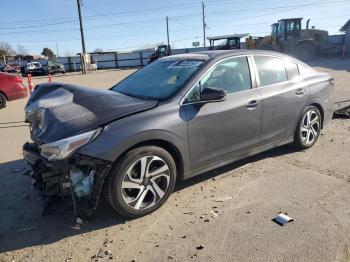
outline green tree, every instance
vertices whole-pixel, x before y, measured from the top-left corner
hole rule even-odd
[[[43,47],[43,50],[41,54],[49,58],[50,59],[55,57],[54,52],[49,48],[45,47],[44,49]]]

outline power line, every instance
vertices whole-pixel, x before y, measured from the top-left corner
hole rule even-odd
[[[319,5],[326,5],[336,3],[346,3],[350,4],[350,2],[347,0],[340,0],[342,1],[337,1],[319,2],[310,3],[306,4],[296,5],[285,6],[271,7],[268,8],[269,10],[273,10],[286,9],[291,8],[312,6]],[[259,8],[257,9],[246,9],[234,10],[218,11],[212,12],[208,12],[208,14],[216,14],[231,13],[250,12],[266,11],[267,9],[267,8]]]
[[[84,16],[84,20],[93,20],[93,18],[97,18],[106,19],[106,17],[111,16],[117,17],[124,16],[130,16],[130,14],[140,14],[140,12],[150,11],[154,11],[166,9],[170,11],[181,9],[187,9],[192,6],[201,4],[199,2],[194,2],[196,3],[180,4],[167,6],[149,9],[136,10],[110,13],[99,13],[95,15],[88,15]],[[61,18],[65,21],[47,23],[43,24],[35,25],[16,26],[6,27],[0,27],[1,30],[6,29],[14,29],[18,28],[22,29],[35,27],[52,26],[69,23],[78,22],[77,18]],[[216,3],[226,4],[229,2],[235,4],[243,3],[246,1],[218,0],[213,0],[209,1],[205,1],[205,3]],[[255,9],[239,10],[235,10],[234,12],[257,11],[261,10],[262,11],[267,9],[265,8],[263,9]],[[41,20],[22,20],[23,23],[43,21]],[[300,5],[294,5],[297,6],[302,6],[320,4],[324,4],[317,2],[315,3],[306,4]],[[342,3],[348,1],[330,1],[324,3]],[[281,6],[279,7],[272,7],[268,9],[282,8],[286,8],[289,6]],[[4,23],[3,21],[2,24],[12,24],[17,22],[15,21]],[[264,1],[266,0],[252,0],[249,2],[257,2]],[[218,14],[222,12],[211,12],[211,14],[217,13]],[[57,18],[51,20],[61,20]],[[87,4],[86,6],[91,9]],[[233,12],[231,11],[224,11],[227,12]],[[184,16],[178,16],[180,18]],[[127,23],[123,23],[124,25]]]
[[[93,26],[89,26],[86,30],[90,30],[96,28],[100,29],[101,28],[120,26],[133,24],[137,25],[141,24],[145,24],[149,23],[158,22],[162,21],[162,19],[147,19],[145,20],[132,21],[128,22],[116,23],[100,25]],[[45,30],[27,31],[5,32],[0,32],[1,35],[9,34],[26,33],[34,33],[45,32],[49,33],[54,32],[64,32],[68,30],[66,29],[55,29],[57,30],[51,29],[53,30]],[[169,18],[173,21],[179,21],[190,18],[191,19],[195,18],[195,15],[200,15],[200,13],[194,13],[180,16],[176,16]],[[279,13],[281,12],[279,11],[273,11],[275,12],[271,12],[262,14],[256,16],[252,16],[240,18],[240,20],[244,20],[249,19],[256,18],[272,14]],[[301,7],[304,7],[304,5],[300,6],[293,7],[282,11],[288,11],[297,9]],[[219,20],[221,22],[230,21],[232,20]],[[71,29],[70,31],[78,30],[77,28],[75,29]],[[308,4],[306,5],[310,6],[313,4]],[[331,18],[335,18],[338,16],[334,16]],[[216,18],[215,22],[219,21]],[[230,11],[223,11],[226,12],[232,12]],[[331,2],[327,2],[328,5]],[[340,17],[344,17],[346,16],[342,16]],[[210,13],[213,14],[213,12]],[[259,24],[261,23],[256,23]]]
[[[5,30],[15,29],[19,29],[32,28],[36,28],[46,26],[51,26],[64,24],[76,22],[79,20],[71,20],[69,21],[64,21],[52,23],[43,24],[35,25],[22,26],[10,27],[0,27],[1,30],[7,29]]]
[[[203,15],[215,16],[226,13],[255,12],[258,14],[239,18],[239,20],[243,20],[256,18],[284,12],[297,9],[308,7],[334,5],[332,6],[350,4],[350,2],[342,0],[330,0],[332,1],[305,3],[301,4],[276,6],[267,8],[253,8],[218,11],[206,12],[205,15],[202,9],[202,13],[193,13],[176,16],[169,16],[169,21],[177,21],[182,22],[182,20],[191,19],[195,19],[198,23],[198,27],[188,27],[186,24],[186,29],[180,30],[171,30],[171,32],[189,31],[202,28],[203,29],[203,36],[205,40],[205,33],[206,25],[203,24]],[[97,15],[85,16],[84,14],[84,21],[87,20],[91,21],[95,19],[101,19],[110,20],[117,17],[129,16],[133,16],[139,12],[153,12],[173,7],[175,9],[168,11],[172,11],[186,8],[187,9],[191,6],[199,6],[200,2],[181,4],[164,7],[113,13],[103,14],[93,10]],[[146,19],[97,25],[85,26],[86,30],[90,30],[113,27],[120,26],[129,26],[134,25],[139,26],[164,21],[163,18],[153,18],[151,19]],[[57,21],[44,24],[33,25],[4,27],[0,27],[1,30],[10,30],[56,26],[69,24],[77,26],[77,28],[71,28],[70,31],[73,32],[78,30],[78,21],[77,19],[69,18],[64,21],[59,21],[59,19],[52,19],[52,21]],[[236,4],[245,2],[247,1],[217,0],[211,0],[207,1],[204,1],[203,5],[220,4]],[[51,29],[24,31],[21,33],[38,33],[42,32],[51,33],[66,32],[68,29],[59,28],[57,29]],[[164,32],[153,32],[152,33],[122,35],[118,34],[116,37],[120,38],[125,37],[130,37],[142,35],[164,34]],[[45,42],[66,42],[80,40],[75,38],[69,38],[71,39],[50,40]],[[86,39],[105,39],[114,38],[114,36],[109,35],[107,36],[86,37]],[[12,32],[0,32],[0,35],[13,34],[19,34],[21,31]],[[231,24],[230,26],[248,25],[250,24],[239,23],[237,24]],[[32,41],[32,43],[42,43],[46,41]],[[216,20],[212,22],[225,22],[225,20]],[[202,26],[199,27],[200,23],[199,19],[202,17]],[[259,2],[265,0],[252,0],[251,2]],[[336,15],[328,18],[333,19],[337,17]],[[111,18],[105,17],[113,15],[115,16]],[[219,27],[219,25],[213,25],[213,27]],[[84,3],[84,6],[91,8]],[[255,23],[255,25],[262,24],[260,23]],[[327,27],[335,27],[335,25]],[[173,42],[182,40],[174,40]],[[342,17],[346,16],[338,16]]]
[[[143,35],[149,35],[158,34],[160,35],[164,33],[164,31],[152,31],[154,32],[137,33],[120,35],[120,34],[115,35],[101,36],[90,37],[88,36],[84,38],[90,40],[97,39],[111,39],[116,38],[131,37],[135,37]],[[42,43],[67,42],[71,42],[76,41],[81,39],[79,38],[73,38],[69,39],[61,39],[47,40],[27,41],[23,44],[28,43]],[[185,29],[172,30],[172,32],[178,32],[191,31],[202,28],[198,26],[198,27],[185,28]]]

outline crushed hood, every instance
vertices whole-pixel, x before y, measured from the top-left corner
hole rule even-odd
[[[159,102],[152,100],[145,100],[127,96],[113,91],[93,89],[67,84],[56,83],[38,84],[25,107],[26,117],[26,122],[30,123],[31,138],[35,143],[40,144],[53,142],[62,139],[90,130],[94,129],[107,123],[132,114],[150,109],[156,106]]]

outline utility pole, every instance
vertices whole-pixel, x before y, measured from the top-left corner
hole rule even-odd
[[[56,43],[56,58],[60,57],[59,56],[58,47],[57,41]]]
[[[203,46],[206,47],[206,30],[205,15],[205,6],[203,1],[202,4],[202,18],[203,34]]]
[[[170,45],[169,34],[168,18],[168,17],[167,15],[166,17],[166,21],[167,35],[167,41],[168,47]]]
[[[83,26],[81,12],[81,5],[80,0],[77,0],[78,10],[79,16],[80,28],[81,36],[82,48],[83,54],[81,56],[81,69],[83,74],[86,74],[86,67],[85,58],[86,54],[85,43],[84,37]]]

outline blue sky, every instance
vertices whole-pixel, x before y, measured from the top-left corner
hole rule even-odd
[[[107,51],[116,50],[122,51],[134,49],[166,41],[166,30],[165,17],[169,16],[170,42],[177,48],[191,46],[193,41],[203,41],[201,13],[201,1],[195,0],[133,0],[129,1],[111,0],[82,0],[82,9],[87,51],[93,51],[96,47]],[[249,33],[255,36],[269,34],[271,24],[281,18],[296,17],[304,17],[303,24],[304,28],[307,18],[311,18],[310,24],[322,29],[328,30],[330,34],[339,33],[339,29],[350,17],[350,1],[342,0],[299,0],[289,1],[267,0],[252,0],[248,1],[240,0],[206,0],[205,4],[207,31],[207,36],[236,33]],[[10,43],[15,50],[18,44],[22,45],[32,54],[39,54],[44,47],[50,47],[56,54],[56,42],[60,55],[74,54],[81,51],[80,36],[76,0],[14,0],[8,1],[0,0],[0,42]]]

